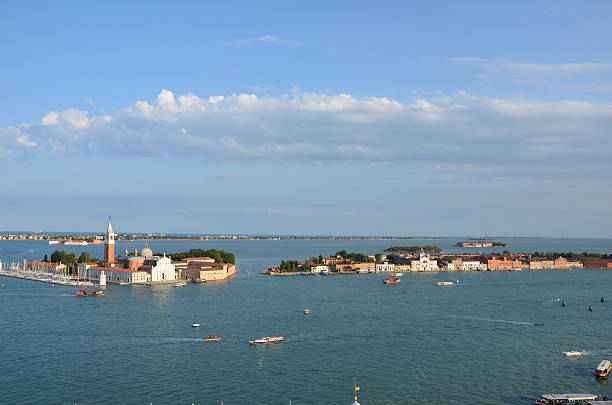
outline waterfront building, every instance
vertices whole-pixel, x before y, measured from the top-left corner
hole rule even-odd
[[[582,261],[583,263],[583,267],[586,268],[611,268],[612,270],[612,260],[609,260],[592,257],[584,257]]]
[[[49,262],[39,261],[26,260],[24,263],[24,270],[28,271],[44,273],[53,274],[63,274],[67,268],[66,264]]]
[[[109,218],[105,235],[104,244],[104,262],[107,266],[111,266],[115,261],[114,255],[115,239],[115,235],[112,226],[110,216]]]
[[[385,263],[380,263],[375,265],[375,271],[378,272],[391,272],[395,271],[395,266],[393,263],[383,262]]]
[[[563,257],[560,257],[554,260],[554,267],[559,269],[574,268],[581,268],[583,267],[583,263],[578,261],[570,261]]]
[[[336,265],[336,270],[341,273],[345,273],[347,272],[351,273],[357,271],[363,271],[368,272],[375,271],[375,263],[369,262],[364,262],[360,263],[345,263]]]
[[[554,260],[537,260],[533,261],[529,261],[529,269],[550,269],[555,268],[555,264]]]
[[[146,283],[150,281],[150,274],[143,270],[131,270],[118,267],[103,266],[99,266],[96,264],[87,263],[83,264],[79,264],[79,277],[85,278],[91,280],[100,280],[101,274],[104,273],[106,278],[106,282],[109,282],[123,284],[131,284]]]
[[[310,267],[310,271],[311,273],[315,273],[328,272],[329,270],[329,266],[325,265],[315,265]]]
[[[464,247],[479,247],[477,248],[484,247],[493,247],[493,242],[479,241],[470,241],[468,242],[459,242],[455,245],[457,246]]]
[[[411,271],[423,272],[434,271],[438,271],[439,269],[438,265],[437,260],[430,257],[427,253],[421,252],[416,259],[411,260]]]
[[[173,262],[176,268],[180,279],[189,280],[199,280],[214,281],[226,279],[232,276],[236,273],[236,265],[229,263],[216,263],[213,258],[205,257],[200,258],[187,258],[179,262]]]
[[[513,260],[509,258],[498,259],[494,257],[487,260],[487,269],[491,271],[507,270],[524,269],[530,267],[519,260]]]
[[[173,280],[176,280],[177,278],[175,267],[170,258],[169,258],[164,255],[163,257],[156,256],[152,256],[145,258],[143,265],[139,267],[139,270],[143,270],[149,273],[151,282],[161,282]]]

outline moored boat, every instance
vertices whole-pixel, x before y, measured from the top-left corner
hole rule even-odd
[[[178,283],[174,283],[173,286],[176,287],[180,287],[185,286],[188,284],[185,282],[176,282]]]
[[[571,393],[569,394],[545,394],[533,404],[535,405],[552,404],[579,403],[583,403],[585,401],[592,401],[597,399],[597,395],[584,393]]]
[[[608,376],[608,375],[612,369],[612,363],[608,360],[604,360],[597,366],[596,371],[596,375],[599,377],[604,377]]]
[[[249,341],[249,343],[254,345],[259,344],[266,344],[273,343],[282,342],[286,339],[285,338],[281,336],[277,336],[279,337],[264,337],[257,339]]]
[[[216,336],[214,337],[205,337],[201,339],[204,341],[208,341],[206,342],[213,341],[220,341],[223,339],[220,337],[216,337]]]
[[[397,284],[401,282],[402,281],[398,278],[389,278],[382,281],[386,284]]]
[[[451,286],[454,284],[451,282],[436,282],[435,285],[438,286]]]
[[[75,290],[75,295],[80,296],[99,296],[104,295],[104,290],[92,290],[84,289],[80,289],[76,291]]]

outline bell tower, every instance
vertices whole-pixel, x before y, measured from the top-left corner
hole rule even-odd
[[[115,234],[112,229],[111,218],[109,217],[107,228],[105,235],[104,244],[104,262],[108,265],[112,265],[115,261],[114,251],[115,245]]]

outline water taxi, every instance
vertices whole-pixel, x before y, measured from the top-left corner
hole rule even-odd
[[[612,363],[608,360],[603,360],[597,367],[596,369],[596,373],[597,377],[604,377],[608,376],[608,375],[612,369]]]
[[[104,295],[104,290],[94,290],[80,289],[76,291],[75,290],[75,295],[80,296],[99,296]]]
[[[397,284],[401,282],[402,281],[398,278],[389,278],[382,281],[386,284]]]
[[[254,345],[261,344],[266,344],[273,343],[282,342],[286,339],[285,338],[281,336],[277,337],[264,337],[257,339],[249,341],[249,343]]]
[[[548,394],[542,395],[542,397],[535,402],[534,405],[551,404],[581,403],[587,401],[592,401],[597,399],[597,395],[592,394],[580,393],[573,393],[569,394]]]
[[[217,336],[213,337],[206,337],[202,338],[202,340],[207,342],[212,341],[220,341],[223,339],[220,337],[216,337]]]
[[[451,282],[436,282],[435,285],[438,286],[451,286],[454,284]]]
[[[198,322],[196,322],[192,324],[192,327],[199,327],[202,325]]]
[[[567,357],[578,356],[582,355],[582,352],[578,351],[567,351],[562,353],[564,354],[563,355]]]

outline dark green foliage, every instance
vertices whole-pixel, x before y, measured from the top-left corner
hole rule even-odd
[[[360,253],[352,252],[350,253],[345,250],[336,253],[334,256],[339,256],[346,261],[351,262],[373,262],[374,260],[375,259],[371,258],[364,254]]]
[[[213,259],[217,262],[228,263],[235,264],[235,255],[231,253],[227,252],[223,250],[211,249],[207,250],[199,249],[192,249],[186,252],[178,253],[174,253],[167,255],[173,260],[182,260],[186,258],[195,257],[209,257]]]

